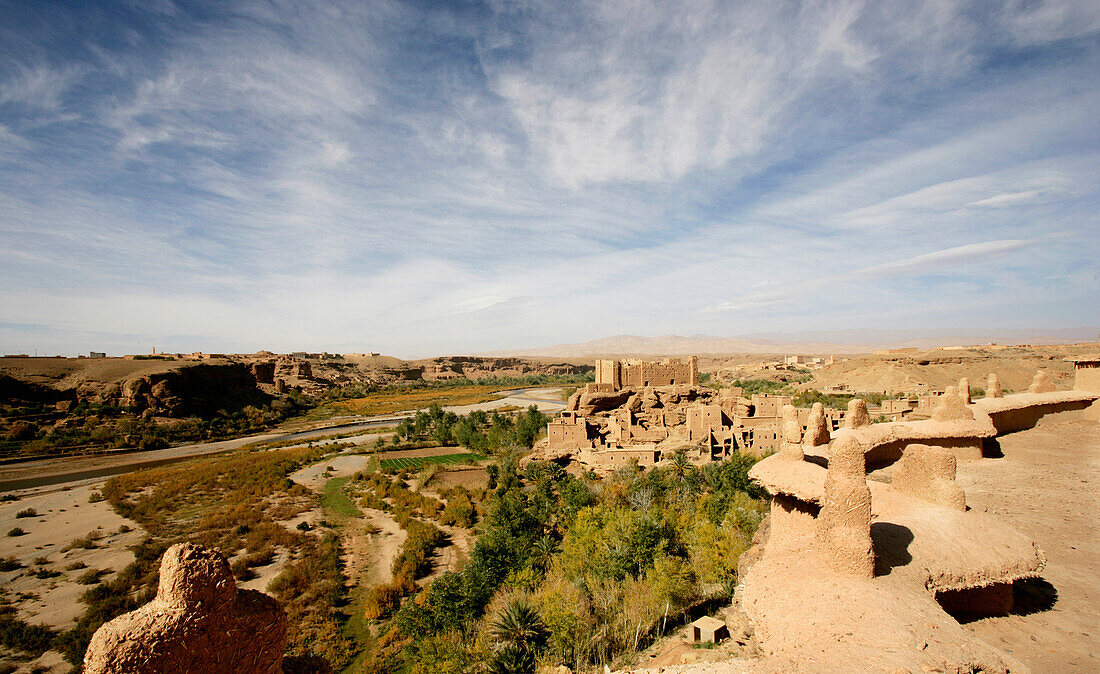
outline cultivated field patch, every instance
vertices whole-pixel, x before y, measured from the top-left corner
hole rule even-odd
[[[457,453],[444,455],[430,456],[405,457],[384,459],[380,461],[382,470],[397,470],[413,468],[418,468],[427,464],[434,464],[449,465],[474,463],[484,458],[480,455],[472,453]]]

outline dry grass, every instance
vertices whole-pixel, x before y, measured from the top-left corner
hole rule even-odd
[[[494,393],[500,390],[500,386],[473,385],[450,388],[433,388],[380,392],[361,398],[350,399],[331,404],[336,408],[348,414],[369,415],[378,415],[427,408],[435,403],[445,406],[473,404],[497,400],[500,396]]]

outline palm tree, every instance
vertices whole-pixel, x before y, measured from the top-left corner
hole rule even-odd
[[[488,673],[493,674],[534,674],[536,662],[534,654],[524,649],[514,646],[507,646],[498,653],[488,662]]]
[[[531,552],[532,558],[532,563],[534,567],[545,573],[548,569],[551,563],[553,555],[557,552],[558,547],[557,544],[551,536],[547,534],[541,537],[534,542]]]
[[[491,637],[506,647],[515,647],[533,654],[544,645],[548,637],[548,631],[537,611],[526,601],[522,599],[517,599],[508,604],[500,613],[490,625]]]
[[[684,447],[676,450],[671,458],[670,467],[672,474],[676,479],[678,483],[683,483],[691,471],[692,466],[688,458]]]

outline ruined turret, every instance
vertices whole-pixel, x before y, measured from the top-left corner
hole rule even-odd
[[[1042,370],[1038,370],[1035,375],[1032,382],[1028,390],[1029,393],[1048,393],[1056,390],[1053,382],[1047,373]]]
[[[938,421],[973,420],[974,416],[957,388],[953,386],[948,386],[943,394],[939,399],[932,413],[932,419]]]
[[[962,488],[956,481],[957,459],[951,451],[943,448],[919,444],[911,444],[904,449],[899,468],[892,481],[892,489],[940,505],[962,511],[966,511],[965,496]]]
[[[998,376],[994,373],[990,373],[988,377],[985,397],[991,399],[999,398],[1003,397],[1003,393]]]

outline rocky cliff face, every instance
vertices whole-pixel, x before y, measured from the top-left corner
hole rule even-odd
[[[273,374],[273,370],[255,369],[250,364],[224,361],[215,363],[155,362],[113,360],[102,364],[90,359],[28,359],[30,367],[11,368],[8,373],[0,372],[0,402],[10,405],[55,405],[61,413],[76,404],[111,405],[159,416],[175,417],[196,416],[208,417],[220,411],[235,412],[247,405],[264,405],[271,397],[258,387],[257,375]]]
[[[465,378],[474,380],[491,377],[508,377],[530,375],[559,375],[582,374],[593,369],[591,365],[579,365],[568,363],[546,363],[520,358],[503,358],[460,356],[439,357],[426,361],[419,361],[414,364],[420,369],[421,377],[426,380]]]
[[[193,415],[207,417],[221,410],[234,411],[248,405],[261,405],[270,398],[256,387],[257,381],[250,367],[237,363],[229,363],[222,365],[195,365],[168,372],[142,376],[109,385],[98,397],[103,401],[139,411],[151,410],[155,415],[177,417]]]

